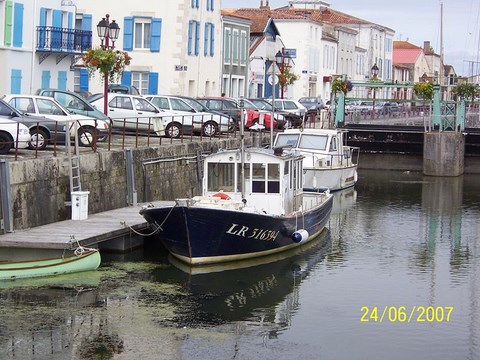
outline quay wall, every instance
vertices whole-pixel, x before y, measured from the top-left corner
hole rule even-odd
[[[201,180],[202,173],[200,157],[204,154],[214,152],[221,148],[239,148],[239,139],[226,139],[226,140],[194,142],[131,149],[133,157],[133,170],[138,203],[160,200],[173,200],[180,197],[189,197],[201,194]],[[70,219],[71,215],[70,199],[69,158],[65,155],[8,162],[13,226],[14,231]],[[107,151],[98,150],[97,152],[81,153],[80,158],[80,175],[82,191],[88,191],[88,213],[92,214],[128,206],[127,172],[125,150]],[[251,140],[246,139],[247,145]],[[3,228],[0,233],[4,233]]]
[[[201,155],[216,151],[220,148],[238,148],[239,139],[220,140],[164,145],[153,147],[132,148],[134,177],[138,203],[163,200],[173,200],[180,197],[190,197],[201,193],[202,162]],[[8,162],[13,220],[13,230],[20,230],[69,219],[71,218],[71,207],[67,205],[70,200],[69,173],[69,158],[62,156],[13,161]],[[82,191],[89,191],[88,200],[88,213],[92,214],[128,206],[127,172],[125,151],[121,150],[108,151],[100,149],[96,152],[82,153],[80,157]],[[359,161],[359,174],[364,169],[411,171],[423,172],[422,155],[367,153],[362,152]],[[465,157],[465,173],[480,174],[480,157]],[[247,146],[253,142],[249,137],[245,139]]]

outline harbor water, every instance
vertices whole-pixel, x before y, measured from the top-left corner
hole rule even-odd
[[[465,175],[453,178],[426,177],[419,173],[361,170],[356,188],[336,193],[333,212],[326,231],[313,241],[291,253],[228,265],[190,268],[174,260],[150,237],[145,237],[145,248],[126,255],[102,254],[102,266],[96,271],[51,278],[0,282],[0,359],[370,359],[480,359],[480,176]]]

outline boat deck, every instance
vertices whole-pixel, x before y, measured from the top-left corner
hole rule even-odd
[[[132,232],[131,228],[138,232],[147,229],[147,224],[144,218],[139,213],[140,209],[146,204],[138,204],[138,205],[121,208],[94,214],[89,214],[87,219],[83,220],[67,220],[44,225],[25,230],[20,230],[5,234],[0,235],[0,248],[23,248],[54,249],[77,248],[77,242],[83,246],[91,246],[104,241],[130,234]],[[161,201],[157,202],[151,202],[156,206],[165,206],[174,204],[174,201]]]

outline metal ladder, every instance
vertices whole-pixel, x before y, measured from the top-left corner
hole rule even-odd
[[[79,148],[78,132],[77,125],[76,121],[74,125],[75,129],[75,134],[74,138],[75,140],[74,147],[74,151],[72,154],[72,148],[71,143],[69,140],[69,133],[66,134],[67,152],[68,157],[69,161],[69,171],[70,191],[71,193],[75,191],[81,191],[80,165]]]

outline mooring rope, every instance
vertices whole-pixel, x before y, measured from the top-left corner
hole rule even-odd
[[[140,236],[151,236],[158,232],[159,230],[163,231],[162,226],[167,220],[175,207],[178,205],[176,204],[173,206],[172,206],[167,215],[160,225],[158,225],[156,229],[150,233],[146,234],[140,232],[136,230],[131,226],[126,223],[125,221],[121,221],[121,224],[129,228],[131,231]]]

